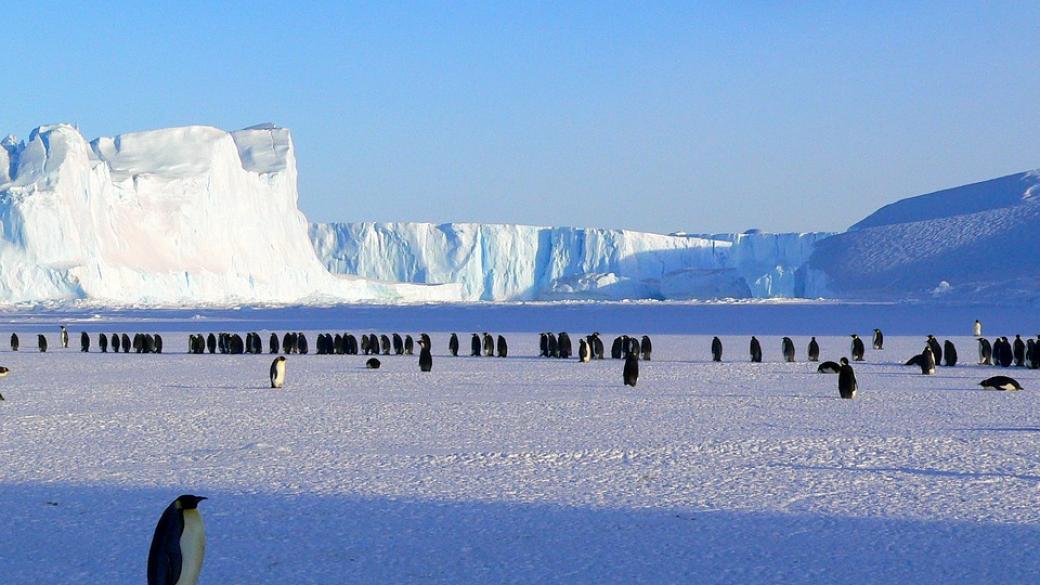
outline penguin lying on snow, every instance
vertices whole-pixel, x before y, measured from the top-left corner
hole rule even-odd
[[[1009,391],[1016,391],[1024,389],[1015,379],[1005,376],[994,376],[984,380],[979,383],[979,386],[996,390]]]
[[[179,496],[163,511],[155,530],[149,552],[147,567],[147,585],[197,585],[205,551],[205,528],[202,518],[197,509],[199,502],[208,498],[188,494]]]
[[[835,374],[840,372],[840,364],[832,361],[825,361],[819,365],[817,369],[817,373]]]
[[[376,358],[370,358],[366,363],[366,368],[371,369],[379,369],[381,365],[381,361]]]

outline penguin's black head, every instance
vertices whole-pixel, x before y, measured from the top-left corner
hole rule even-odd
[[[840,360],[840,364],[843,365],[849,365],[848,359],[844,357],[843,356]]]
[[[205,497],[186,494],[178,497],[175,501],[181,509],[189,510],[196,509],[200,501],[208,499]]]

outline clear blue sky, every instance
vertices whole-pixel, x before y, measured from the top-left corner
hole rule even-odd
[[[95,2],[9,2],[2,10],[3,53],[0,132],[25,136],[34,126],[61,121],[76,123],[88,137],[170,126],[204,123],[233,130],[267,120],[292,129],[297,147],[302,208],[312,220],[479,221],[697,231],[843,229],[882,204],[910,195],[1040,167],[1040,3],[899,2],[821,3],[552,3],[518,2],[370,4],[255,2],[237,4],[197,2],[111,6]]]

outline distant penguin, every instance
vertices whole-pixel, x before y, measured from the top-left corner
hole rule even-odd
[[[1027,342],[1027,350],[1026,354],[1027,360],[1027,364],[1030,369],[1036,369],[1040,368],[1040,346],[1034,339],[1029,339]]]
[[[794,362],[796,357],[795,348],[794,344],[792,339],[788,337],[783,337],[782,342],[782,354],[786,362]]]
[[[930,346],[924,349],[921,355],[921,373],[925,375],[934,375],[936,370],[936,362],[934,353]]]
[[[1024,342],[1019,334],[1016,334],[1013,344],[1013,359],[1015,367],[1025,367],[1025,351],[1026,347]]]
[[[202,518],[197,509],[198,503],[207,498],[191,495],[181,495],[170,504],[162,514],[156,527],[150,547],[147,565],[147,585],[197,585],[205,551],[205,528]]]
[[[453,332],[449,339],[449,351],[452,357],[457,357],[459,348],[459,343],[457,334]]]
[[[90,344],[90,337],[85,331],[81,333],[81,352],[89,352]]]
[[[403,341],[402,337],[396,332],[392,334],[392,341],[393,353],[396,355],[403,355],[404,352]]]
[[[376,358],[371,358],[366,361],[366,368],[371,369],[379,369],[381,365],[381,361]]]
[[[496,342],[496,348],[498,357],[506,358],[508,354],[508,347],[506,339],[503,335],[498,335]]]
[[[849,364],[848,360],[842,357],[839,371],[838,384],[839,394],[842,399],[853,399],[858,389],[858,385],[853,368]]]
[[[839,373],[841,368],[841,364],[831,361],[825,361],[819,365],[817,369],[817,373],[834,374]]]
[[[979,386],[996,390],[1007,391],[1017,391],[1023,389],[1019,382],[1012,378],[1005,376],[994,376],[984,380],[979,383]]]
[[[851,349],[852,361],[864,361],[865,347],[863,341],[855,334],[851,334]]]
[[[494,341],[492,337],[488,332],[483,332],[483,355],[486,357],[490,357],[494,356]]]
[[[815,362],[819,361],[820,349],[819,345],[815,337],[812,337],[808,345],[807,354],[808,360],[811,362]]]
[[[406,335],[404,341],[404,351],[405,355],[414,355],[414,340],[411,335]]]
[[[641,342],[641,346],[642,358],[645,361],[650,361],[652,354],[652,346],[651,339],[647,336],[643,335]]]
[[[12,333],[10,339],[11,351],[19,351],[19,339],[17,333]]]
[[[973,327],[973,337],[982,337],[982,325],[979,320],[975,320]]]
[[[121,344],[123,353],[129,353],[131,348],[131,343],[129,335],[124,332],[121,336]]]
[[[46,352],[48,345],[46,337],[42,334],[38,334],[38,347],[40,352]]]
[[[711,346],[712,360],[715,362],[721,362],[723,353],[723,345],[719,337],[715,336],[712,341]]]
[[[872,346],[874,350],[883,350],[884,337],[881,329],[875,328],[873,333]]]
[[[1001,367],[1009,367],[1013,364],[1014,360],[1013,350],[1011,344],[1006,337],[1001,337],[1000,342],[1001,346],[999,354],[999,362]]]
[[[163,340],[160,334],[154,334],[154,352],[160,354],[162,353],[163,349]]]
[[[307,354],[309,350],[308,341],[304,333],[298,332],[296,335],[296,339],[297,349],[299,354]]]
[[[60,325],[60,340],[62,348],[67,349],[69,344],[69,335],[67,329],[64,325]]]
[[[979,344],[978,348],[979,358],[978,365],[993,365],[993,347],[987,339],[980,337],[978,340]]]
[[[132,345],[135,353],[142,353],[144,346],[144,340],[143,335],[139,333],[135,333],[133,338]]]
[[[253,337],[252,344],[252,353],[258,355],[263,353],[261,335],[260,337],[259,333],[254,332],[252,336]]]
[[[622,355],[624,339],[620,336],[614,338],[612,342],[610,351],[611,359],[621,359]]]
[[[582,363],[588,363],[591,359],[591,353],[587,343],[584,338],[579,338],[579,346],[578,351],[579,361]]]
[[[420,372],[431,372],[433,363],[431,352],[427,344],[423,343],[420,346],[419,362]]]
[[[635,387],[637,383],[639,375],[639,361],[637,356],[630,354],[625,360],[623,371],[623,380],[625,385]]]
[[[111,345],[113,353],[119,353],[120,349],[120,336],[117,334],[112,334],[110,339],[111,341]]]
[[[548,357],[548,334],[544,332],[539,334],[539,357]]]
[[[601,339],[598,334],[593,334],[592,339],[592,353],[595,359],[602,360],[604,359],[605,351],[605,345]]]
[[[937,364],[941,363],[942,357],[942,348],[937,339],[932,335],[928,335],[927,340],[928,346],[932,351],[935,363]]]
[[[945,365],[949,367],[953,367],[957,365],[958,357],[954,344],[949,340],[945,340],[944,345],[944,355]]]
[[[206,342],[207,349],[210,354],[216,353],[217,347],[217,338],[213,333],[209,333],[207,337]]]
[[[98,337],[98,342],[99,348],[102,353],[107,353],[108,347],[108,339],[105,333],[100,333]]]
[[[276,333],[272,332],[269,339],[269,353],[274,354],[278,354],[280,349],[279,344],[279,339]]]
[[[762,361],[762,351],[760,343],[755,336],[752,336],[749,349],[751,362],[757,363]]]
[[[473,333],[471,339],[471,357],[479,357],[481,354],[481,338],[477,333]]]
[[[283,388],[285,380],[286,370],[286,360],[285,356],[278,355],[273,361],[270,367],[270,376],[271,388]]]
[[[291,333],[287,332],[282,336],[282,345],[281,349],[282,353],[286,354],[290,354],[292,347],[291,342]]]
[[[155,347],[154,336],[150,334],[144,334],[143,337],[143,353],[154,353]]]

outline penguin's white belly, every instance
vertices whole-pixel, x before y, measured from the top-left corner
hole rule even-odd
[[[285,376],[285,367],[284,362],[280,362],[280,363],[276,365],[274,375],[272,380],[272,384],[277,388],[281,388],[284,384]]]
[[[185,510],[183,514],[184,520],[184,528],[179,543],[182,556],[182,564],[180,577],[175,585],[196,585],[199,577],[205,551],[205,530],[202,518],[197,510]]]

